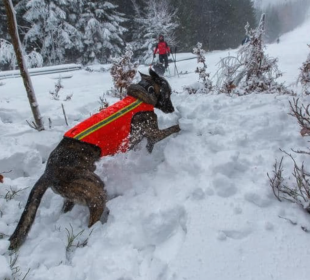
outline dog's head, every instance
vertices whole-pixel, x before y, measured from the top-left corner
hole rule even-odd
[[[170,113],[174,112],[174,108],[171,101],[171,92],[172,94],[171,88],[167,80],[164,78],[160,76],[154,71],[150,68],[149,71],[150,76],[140,73],[142,79],[139,83],[147,92],[150,96],[155,97],[153,98],[154,102],[154,107],[158,109],[159,109],[165,113]]]

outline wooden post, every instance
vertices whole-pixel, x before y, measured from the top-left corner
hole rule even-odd
[[[44,126],[35,95],[33,87],[27,68],[23,55],[22,50],[20,39],[18,34],[17,25],[14,8],[11,0],[3,0],[6,11],[8,24],[8,30],[10,35],[12,39],[12,42],[16,56],[17,61],[26,91],[35,122],[36,127],[35,128],[39,131],[44,130]]]

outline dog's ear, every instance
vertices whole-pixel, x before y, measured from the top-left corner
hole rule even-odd
[[[153,68],[149,68],[149,73],[153,80],[158,81],[160,81],[160,77],[156,72],[151,69]]]
[[[147,91],[146,90],[146,89],[138,84],[132,84],[128,87],[127,92],[127,94],[130,96],[137,98],[144,102],[152,105],[155,106],[157,102],[157,97],[156,99],[155,93],[153,94]]]
[[[138,71],[142,79],[146,79],[150,76],[144,74],[139,71]]]

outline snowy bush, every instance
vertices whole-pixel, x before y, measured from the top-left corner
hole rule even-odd
[[[199,82],[197,82],[188,86],[184,87],[184,90],[188,92],[189,94],[202,93],[209,93],[213,90],[212,82],[209,78],[210,74],[206,72],[207,66],[205,62],[206,60],[205,55],[206,51],[202,49],[202,44],[198,42],[196,47],[193,49],[193,53],[197,55],[197,63],[202,63],[204,67],[200,67],[198,66],[195,71],[195,72],[199,74]]]
[[[270,185],[275,196],[280,202],[287,201],[298,204],[310,214],[310,174],[308,170],[306,170],[304,163],[298,165],[296,161],[292,155],[284,151],[283,152],[290,157],[293,162],[294,166],[292,174],[293,176],[293,180],[290,180],[290,178],[283,178],[283,156],[280,161],[276,161],[274,165],[273,176],[268,175],[270,181]],[[304,153],[309,155],[309,152],[303,151],[296,151],[296,153]]]
[[[117,96],[121,99],[126,95],[128,86],[131,84],[136,74],[138,66],[138,63],[132,63],[131,61],[133,54],[132,48],[131,45],[127,44],[125,50],[125,54],[121,57],[112,59],[113,61],[113,65],[110,71],[110,72],[112,76],[115,90],[113,93],[113,95]]]
[[[293,161],[293,180],[283,177],[283,156],[280,162],[276,161],[274,165],[273,176],[268,176],[270,181],[270,185],[274,194],[279,201],[287,201],[295,203],[299,205],[309,213],[310,213],[310,171],[306,169],[306,164],[304,163],[298,164],[294,157],[290,154],[284,151],[281,151],[286,155]],[[290,102],[291,113],[289,114],[296,118],[301,128],[300,132],[302,136],[310,136],[310,114],[309,109],[310,105],[305,106],[299,104],[299,99],[293,99],[293,102]],[[292,150],[296,154],[302,154],[310,156],[309,147],[307,151],[299,150]]]
[[[30,68],[42,67],[43,65],[43,58],[40,53],[36,52],[37,51],[32,51],[32,52],[25,56],[27,67]]]
[[[0,39],[0,68],[2,68],[5,70],[11,69],[15,69],[16,65],[16,58],[14,49],[12,44],[4,39]],[[43,59],[40,53],[36,52],[37,51],[32,51],[31,53],[24,55],[25,60],[28,68],[42,67],[43,65]]]
[[[310,54],[309,54],[306,61],[305,61],[300,69],[301,71],[298,80],[301,84],[303,89],[303,93],[307,94],[308,96],[310,93]],[[309,46],[310,48],[310,45],[308,45]]]
[[[9,42],[3,39],[0,39],[0,68],[2,68],[6,70],[9,68],[10,69],[15,69],[16,63],[15,53],[14,50],[13,45]]]
[[[219,69],[217,73],[217,85],[220,91],[224,93],[231,93],[239,95],[243,95],[255,92],[271,93],[294,94],[283,85],[276,82],[276,79],[283,75],[279,70],[277,64],[277,59],[268,57],[264,52],[264,48],[265,48],[263,40],[264,34],[265,15],[263,14],[257,29],[250,29],[248,23],[245,27],[247,40],[241,47],[237,54],[237,57],[229,56],[225,58],[221,59]]]
[[[99,97],[99,101],[98,101],[100,105],[99,110],[100,111],[106,109],[109,105],[108,101],[106,99],[106,95],[104,92],[103,95]]]
[[[55,88],[54,91],[49,91],[49,92],[54,100],[59,100],[60,98],[59,92],[63,87],[63,86],[61,82],[62,81],[60,77],[55,84]]]

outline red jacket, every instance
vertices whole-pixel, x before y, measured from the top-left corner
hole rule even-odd
[[[154,106],[143,102],[131,96],[127,96],[127,97],[103,110],[80,123],[65,133],[65,137],[73,138],[85,142],[98,146],[101,150],[101,156],[113,155],[119,152],[127,152],[129,145],[129,136],[132,118],[136,113],[144,111],[154,111]]]
[[[164,41],[160,41],[156,46],[154,52],[155,55],[158,51],[159,55],[161,55],[165,54],[170,53],[170,49],[166,42]]]

